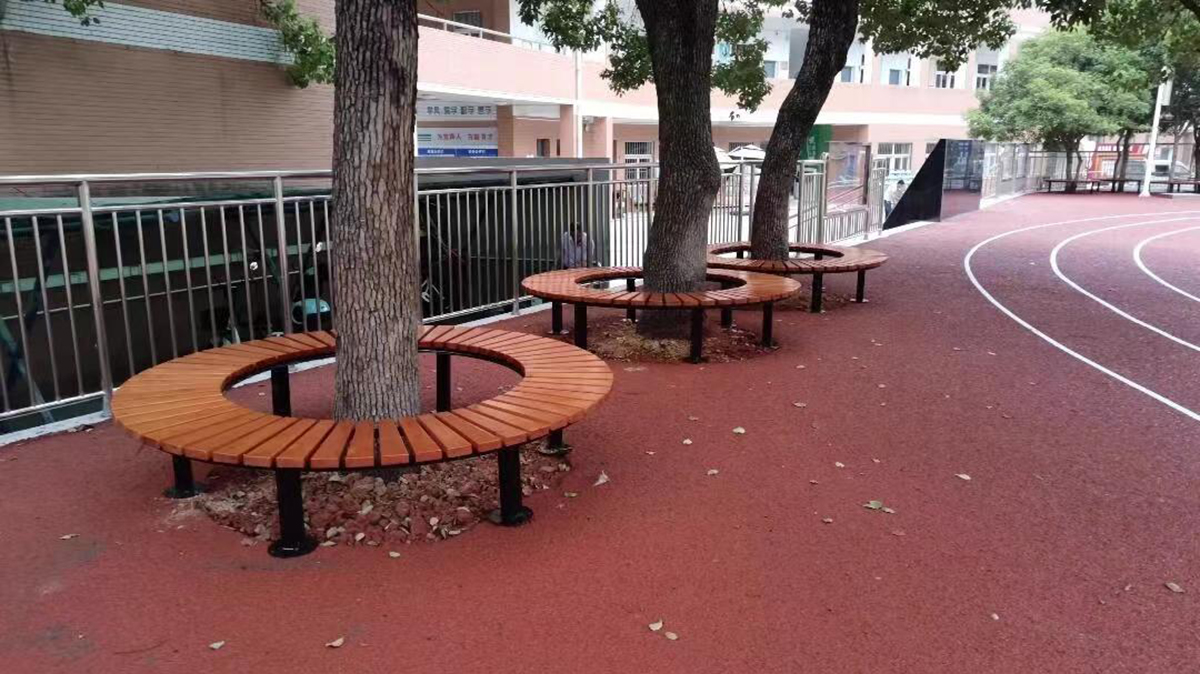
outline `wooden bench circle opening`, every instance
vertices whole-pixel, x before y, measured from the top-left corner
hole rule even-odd
[[[857,273],[856,302],[865,302],[865,279],[867,271],[883,265],[889,257],[881,252],[858,247],[805,243],[789,243],[789,252],[793,254],[810,255],[812,257],[792,257],[786,260],[761,260],[744,257],[751,249],[751,242],[734,242],[709,245],[707,265],[710,269],[739,270],[779,275],[813,275],[813,289],[810,309],[815,313],[821,311],[824,274]],[[736,254],[737,257],[723,257],[728,254]]]
[[[174,456],[177,483],[169,495],[194,496],[189,460],[275,470],[278,483],[282,537],[275,547],[289,539],[286,507],[299,509],[298,518],[292,517],[289,545],[307,546],[299,490],[300,471],[353,470],[406,466],[469,458],[495,452],[501,456],[501,523],[515,524],[528,519],[529,511],[521,503],[518,446],[548,436],[560,445],[562,428],[581,419],[611,391],[612,371],[595,355],[546,337],[495,329],[427,325],[419,332],[418,349],[437,353],[437,410],[400,419],[357,422],[291,417],[288,368],[290,364],[330,357],[336,353],[336,336],[329,332],[296,333],[207,350],[162,363],[131,378],[113,395],[113,421],[145,443]],[[450,357],[455,354],[500,364],[523,375],[519,384],[499,395],[458,408],[451,408]],[[227,398],[225,392],[238,382],[268,369],[272,374],[273,414],[252,410]]]
[[[704,309],[717,308],[722,309],[722,326],[732,326],[732,308],[759,305],[763,307],[762,343],[767,346],[774,346],[772,338],[773,303],[798,293],[801,284],[787,277],[733,269],[706,269],[706,281],[721,284],[721,289],[678,293],[651,292],[637,287],[636,280],[644,276],[641,267],[614,267],[588,268],[584,267],[545,272],[524,278],[521,288],[530,295],[552,302],[552,334],[562,333],[561,305],[566,302],[575,306],[575,345],[587,349],[587,306],[625,308],[629,320],[636,320],[637,310],[691,310],[691,362],[702,361],[702,346]],[[624,287],[613,289],[593,288],[589,284],[624,279]]]

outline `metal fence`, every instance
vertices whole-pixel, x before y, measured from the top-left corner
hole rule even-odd
[[[42,422],[56,420],[58,407],[74,403],[106,404],[114,387],[145,368],[187,353],[274,334],[331,327],[337,299],[331,271],[329,172],[269,172],[25,177],[0,177],[0,261],[0,339],[0,360],[5,376],[0,392],[0,431],[15,417],[36,414]],[[489,311],[517,311],[530,300],[519,291],[522,277],[561,267],[568,251],[580,251],[588,264],[640,266],[652,220],[658,168],[653,163],[418,169],[417,220],[420,234],[421,294],[426,322],[445,321]],[[867,205],[845,204],[827,213],[826,163],[808,160],[798,166],[791,210],[793,241],[832,241],[866,234],[871,221]],[[748,162],[726,169],[708,221],[710,243],[747,240],[759,167]]]

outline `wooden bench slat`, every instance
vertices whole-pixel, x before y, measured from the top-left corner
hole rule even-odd
[[[262,415],[249,423],[232,429],[220,434],[197,441],[184,448],[183,454],[188,457],[199,460],[209,460],[218,461],[215,455],[234,442],[269,426],[281,418],[271,415]],[[238,458],[235,454],[231,463],[238,463]]]
[[[376,457],[375,450],[376,442],[375,425],[370,422],[359,422],[354,425],[353,435],[348,446],[344,457],[343,466],[348,469],[370,467],[376,465]]]
[[[202,423],[185,424],[174,428],[169,434],[165,434],[158,442],[161,447],[175,453],[184,453],[188,447],[201,440],[234,429],[244,426],[262,417],[261,413],[246,410],[241,414],[217,421],[206,420]]]
[[[292,440],[316,421],[289,417],[281,417],[275,419],[271,424],[230,443],[222,449],[213,451],[213,459],[218,462],[231,463],[241,463],[248,466],[270,467],[272,458],[277,454]]]
[[[440,460],[443,456],[441,448],[435,440],[427,433],[422,425],[415,418],[410,417],[399,420],[398,424],[406,442],[411,449],[414,460],[418,462],[423,462]]]
[[[457,433],[450,427],[431,414],[424,414],[417,417],[418,421],[435,441],[439,444],[446,457],[451,458],[470,455],[474,448],[470,441]]]
[[[495,434],[502,439],[505,445],[509,446],[525,442],[530,436],[523,430],[465,408],[460,408],[449,412]]]
[[[319,420],[307,429],[275,456],[274,463],[277,468],[303,468],[307,466],[308,459],[324,441],[334,428],[336,424],[331,420]],[[259,449],[266,449],[265,446]]]
[[[408,464],[410,460],[410,453],[396,424],[390,421],[381,421],[378,428],[378,438],[380,454],[380,466],[386,466]]]
[[[494,419],[521,429],[527,433],[531,439],[547,434],[551,429],[549,424],[506,412],[502,410],[477,404],[467,407],[481,415]]]
[[[493,433],[449,412],[440,412],[433,414],[437,419],[471,442],[476,452],[484,452],[496,449],[503,445],[502,439]]]
[[[325,438],[307,460],[310,468],[318,470],[335,469],[342,467],[342,459],[355,427],[354,422],[344,421],[338,421]]]

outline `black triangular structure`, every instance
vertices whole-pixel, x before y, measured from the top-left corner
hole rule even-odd
[[[883,230],[894,228],[919,220],[939,220],[941,215],[945,160],[946,140],[938,141],[933,151],[927,158],[883,224]]]

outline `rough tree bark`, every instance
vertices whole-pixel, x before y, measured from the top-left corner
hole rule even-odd
[[[767,147],[757,191],[751,231],[751,257],[761,259],[782,260],[788,258],[789,197],[794,178],[796,163],[819,112],[832,88],[834,79],[845,65],[848,51],[855,37],[858,17],[858,0],[813,0],[810,21],[810,31],[803,62],[794,84],[780,109],[775,126]]]
[[[710,111],[711,72],[718,7],[716,0],[637,0],[637,5],[644,22],[650,51],[658,104],[660,173],[654,215],[643,260],[644,282],[648,290],[659,292],[686,292],[700,289],[705,279],[708,216],[721,183],[720,170],[713,148]],[[687,324],[676,312],[646,311],[639,318],[639,330],[642,334],[680,336],[686,334]]]
[[[1115,177],[1123,181],[1126,177],[1129,161],[1131,143],[1134,132],[1133,130],[1123,130],[1120,135],[1120,145],[1117,163],[1117,172]],[[1124,192],[1124,182],[1118,183],[1118,191]]]
[[[335,324],[339,334],[334,414],[337,419],[364,420],[395,418],[419,412],[417,335],[421,320],[418,259],[414,211],[414,156],[413,141],[417,72],[417,18],[414,0],[338,0],[336,4],[336,48],[332,212],[333,276],[337,293]]]

